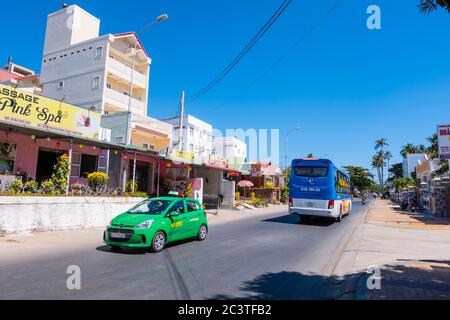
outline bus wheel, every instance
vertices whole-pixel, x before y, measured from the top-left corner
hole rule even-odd
[[[306,222],[310,220],[310,216],[304,215],[300,215],[298,216],[299,218],[299,223],[301,223]]]
[[[341,222],[342,220],[343,215],[342,217],[342,211],[338,214],[340,215],[336,218],[336,222]]]

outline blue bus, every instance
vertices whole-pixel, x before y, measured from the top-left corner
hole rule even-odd
[[[352,198],[350,192],[350,177],[343,171],[337,168],[331,161],[326,159],[307,158],[293,160],[291,168],[291,174],[289,186],[289,212],[302,218],[312,216],[329,217],[341,222],[343,216],[348,215],[352,208]]]

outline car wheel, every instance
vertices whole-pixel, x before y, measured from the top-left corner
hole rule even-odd
[[[204,224],[202,224],[199,230],[199,232],[197,238],[198,241],[202,241],[206,239],[207,238],[208,230],[207,226]]]
[[[152,245],[151,248],[153,252],[159,252],[163,250],[165,246],[166,242],[166,237],[164,233],[165,232],[160,231],[156,233],[152,241]]]

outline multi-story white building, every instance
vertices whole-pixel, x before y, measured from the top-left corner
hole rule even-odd
[[[48,16],[43,57],[42,61],[41,82],[43,86],[43,95],[48,97],[99,112],[103,114],[102,126],[108,127],[112,130],[113,142],[125,143],[127,119],[132,73],[133,58],[136,53],[136,60],[131,101],[131,118],[129,139],[128,143],[142,147],[152,146],[158,149],[168,148],[171,144],[172,128],[156,120],[147,117],[149,82],[151,60],[134,32],[114,34],[99,35],[100,20],[76,5],[72,5],[64,8]],[[123,123],[116,127],[114,123]],[[134,47],[137,43],[137,49],[135,53]]]
[[[224,137],[220,136],[215,136],[213,139],[213,150],[212,152],[213,156],[227,160],[230,166],[234,168],[245,162],[247,157],[247,147],[246,143],[240,140],[233,136],[228,136]]]
[[[403,177],[412,177],[412,175],[416,170],[416,166],[420,164],[420,162],[426,159],[426,154],[424,153],[415,153],[413,154],[408,154],[405,159],[404,157],[402,168],[403,168]]]
[[[212,148],[212,136],[213,126],[191,115],[186,115],[183,117],[182,134],[182,140],[180,145],[179,139],[180,129],[180,117],[174,117],[162,120],[173,126],[173,134],[172,151],[176,151],[178,150],[182,151],[186,154],[192,156],[192,160],[196,163],[209,163],[211,158]]]

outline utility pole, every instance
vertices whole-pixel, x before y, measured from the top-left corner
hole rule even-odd
[[[185,98],[185,92],[186,91],[182,90],[180,102],[180,109],[179,134],[179,138],[178,149],[181,151],[183,151],[182,141],[183,137],[183,132],[184,116]]]

